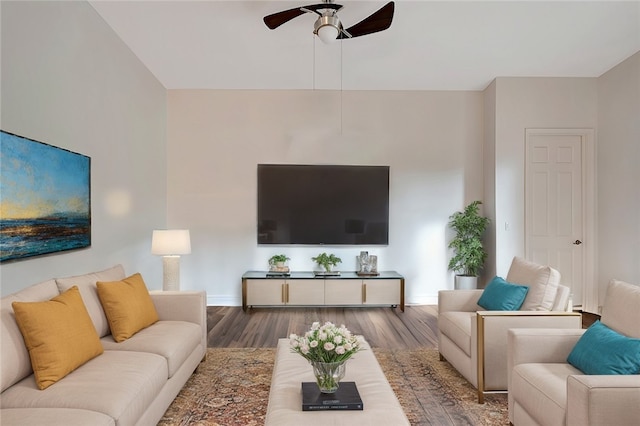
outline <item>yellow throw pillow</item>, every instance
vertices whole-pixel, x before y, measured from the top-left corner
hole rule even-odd
[[[155,323],[159,319],[154,305],[147,288],[140,274],[137,273],[121,281],[107,282],[97,282],[98,294],[109,324],[112,336],[116,342],[122,342],[129,338],[139,331]]]
[[[22,334],[29,353],[37,385],[42,391],[91,359],[103,353],[103,348],[81,296],[77,285],[48,301],[40,302],[13,302],[12,305],[18,326]]]

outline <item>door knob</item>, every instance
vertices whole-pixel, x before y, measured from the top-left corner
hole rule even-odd
[[[574,240],[576,241],[572,243],[575,245],[581,245],[582,243],[582,241],[581,241],[577,239],[578,240]]]

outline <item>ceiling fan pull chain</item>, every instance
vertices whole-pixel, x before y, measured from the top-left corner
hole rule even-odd
[[[340,133],[342,136],[343,132],[343,39],[340,39]]]

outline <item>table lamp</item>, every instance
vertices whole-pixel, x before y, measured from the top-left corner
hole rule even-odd
[[[180,289],[180,255],[191,253],[190,236],[189,230],[154,230],[152,238],[152,254],[163,256],[163,290],[168,291],[172,290],[176,291]]]

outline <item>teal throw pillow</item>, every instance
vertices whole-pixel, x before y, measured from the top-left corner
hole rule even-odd
[[[492,280],[485,288],[478,302],[478,305],[489,311],[512,311],[519,310],[524,301],[529,289],[529,286],[518,285],[507,282],[503,278],[496,276]]]
[[[567,359],[568,363],[572,365],[588,375],[621,375],[640,374],[640,339],[628,337],[616,332],[597,320],[584,333],[574,347]]]

